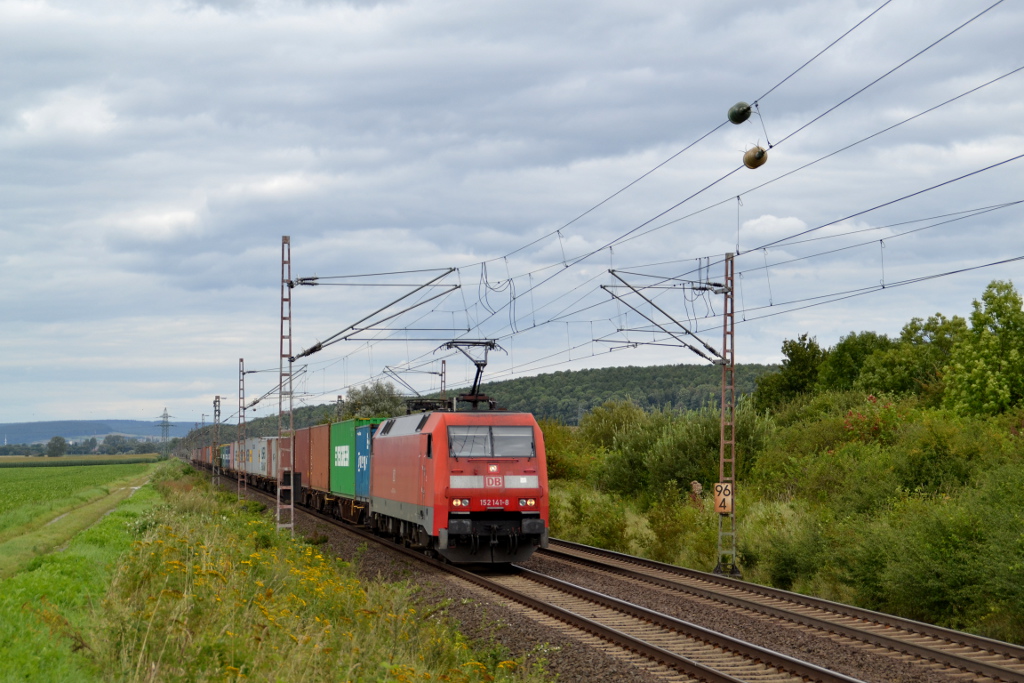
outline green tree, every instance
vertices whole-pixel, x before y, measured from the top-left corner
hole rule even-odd
[[[69,444],[67,454],[89,454],[95,451],[97,447],[97,441],[94,436],[90,438],[76,443]]]
[[[803,393],[811,391],[817,383],[820,366],[828,354],[818,344],[815,338],[803,333],[795,340],[785,340],[782,345],[783,361],[779,372],[759,377],[753,396],[754,406],[759,410],[772,409]]]
[[[584,415],[580,422],[579,429],[579,436],[587,444],[594,448],[611,449],[622,435],[635,430],[647,421],[648,417],[644,410],[630,399],[623,401],[610,401]]]
[[[369,384],[359,387],[352,387],[347,393],[343,408],[343,419],[350,419],[354,417],[366,418],[375,417],[389,417],[403,415],[406,411],[403,398],[399,394],[391,382],[377,380]]]
[[[993,281],[986,289],[980,301],[974,300],[970,329],[954,344],[949,363],[945,369],[946,379],[945,403],[959,412],[970,414],[998,414],[1019,403],[1024,399],[1024,308],[1021,297],[1009,281]]]
[[[866,359],[854,387],[867,393],[915,394],[925,397],[927,403],[936,407],[941,401],[944,389],[943,369],[949,362],[954,343],[967,331],[966,321],[958,315],[948,319],[939,312],[925,320],[914,318],[905,325],[896,346],[883,351],[877,351]]]
[[[49,441],[47,445],[46,452],[47,457],[59,457],[66,454],[68,445],[66,440],[61,436],[54,436]]]
[[[105,436],[100,451],[105,454],[115,454],[131,452],[134,446],[134,442],[123,435],[112,435]]]
[[[893,347],[895,343],[886,336],[868,331],[857,333],[851,331],[848,335],[841,337],[839,342],[827,352],[819,367],[817,384],[819,389],[844,391],[852,389],[865,363],[866,359],[876,352],[883,352]]]
[[[587,446],[578,435],[578,431],[554,420],[542,419],[537,421],[543,433],[549,478],[555,479],[568,479],[585,480],[602,453],[601,449],[594,449]]]

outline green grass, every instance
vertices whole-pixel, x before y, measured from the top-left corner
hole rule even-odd
[[[129,497],[135,489],[145,483],[148,475],[144,475],[118,488],[112,487],[109,494],[74,509],[54,519],[42,526],[20,534],[0,544],[0,578],[11,576],[38,556],[51,552],[81,531],[95,523],[122,501]]]
[[[546,680],[539,662],[511,658],[493,644],[474,645],[462,637],[444,617],[444,605],[419,604],[413,582],[391,584],[361,581],[351,563],[326,555],[320,547],[277,532],[270,517],[257,511],[261,506],[213,491],[204,477],[184,474],[188,468],[172,461],[159,467],[156,486],[146,485],[103,520],[71,541],[66,550],[36,559],[26,571],[0,582],[0,680],[107,681],[304,680],[501,682]]]
[[[76,536],[64,551],[37,558],[21,573],[0,582],[0,681],[87,681],[99,679],[88,657],[81,656],[89,650],[84,639],[94,624],[94,610],[106,593],[113,566],[119,556],[130,548],[132,540],[126,528],[161,500],[153,487],[147,486],[125,501],[99,523]]]
[[[23,468],[0,470],[0,542],[34,529],[65,512],[109,494],[111,487],[121,486],[126,481],[137,478],[152,468],[152,464],[122,464],[87,467]]]

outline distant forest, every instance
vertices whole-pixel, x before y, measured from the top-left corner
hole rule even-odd
[[[553,419],[568,425],[577,425],[580,417],[588,411],[610,401],[631,400],[646,411],[667,408],[682,410],[696,410],[708,405],[716,405],[720,394],[721,370],[718,366],[667,365],[643,367],[632,366],[560,372],[482,384],[482,391],[497,401],[499,407],[511,411],[531,412],[539,419]],[[336,404],[296,407],[292,413],[296,430],[336,418]],[[737,397],[754,392],[757,378],[778,370],[778,366],[748,364],[736,366]],[[247,436],[275,436],[278,431],[277,415],[250,420],[245,428]],[[220,427],[219,441],[224,443],[235,439],[235,425],[225,424]],[[448,391],[449,396],[465,391],[464,387]]]
[[[554,419],[568,425],[576,425],[584,413],[609,401],[630,400],[646,410],[670,408],[681,410],[696,410],[719,401],[721,382],[721,368],[717,366],[679,365],[639,367],[633,366],[558,372],[483,384],[482,391],[508,410],[531,412],[539,419]],[[749,394],[754,391],[757,378],[776,370],[777,366],[749,364],[736,366],[736,396]]]

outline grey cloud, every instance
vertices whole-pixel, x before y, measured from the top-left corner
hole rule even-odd
[[[181,320],[180,339],[208,328],[197,316],[217,315],[228,329],[269,327],[268,340],[216,337],[190,355],[235,362],[241,352],[273,354],[281,234],[293,236],[296,274],[382,271],[412,267],[462,266],[463,290],[433,315],[439,320],[477,299],[480,274],[476,261],[498,257],[560,226],[716,126],[734,101],[757,97],[874,7],[868,2],[796,3],[752,7],[747,3],[490,3],[312,2],[297,4],[240,1],[133,4],[63,4],[63,12],[0,20],[0,132],[0,231],[15,249],[0,256],[0,306],[24,328],[45,320],[68,320],[62,339],[101,359],[104,347],[75,339],[74,326],[143,317],[98,373],[134,356],[164,316]],[[979,168],[1019,148],[1019,76],[754,193],[756,185],[1017,66],[1022,12],[1003,6],[771,152],[768,166],[740,171],[650,226],[723,202],[720,206],[598,254],[577,268],[560,271],[560,260],[601,246],[737,167],[742,148],[766,139],[760,121],[723,129],[607,205],[511,259],[488,267],[494,283],[513,274],[520,293],[553,271],[560,275],[516,304],[522,325],[558,311],[585,294],[577,308],[608,298],[583,283],[609,266],[687,260],[735,246],[738,194],[744,193],[740,221],[768,214],[816,225]],[[945,2],[923,15],[919,6],[893,4],[761,102],[767,134],[774,143],[985,6]],[[1021,251],[1018,210],[1007,210],[886,244],[887,269],[893,277],[931,272]],[[895,293],[793,316],[791,325],[821,324],[821,335],[898,323],[913,301],[924,301],[920,316],[948,304],[966,309],[988,274],[935,284],[942,295]],[[1018,198],[1021,170],[1012,165],[857,220],[892,222]],[[819,282],[836,289],[878,279],[866,250],[779,270],[773,285],[780,298]],[[302,339],[351,321],[369,301],[366,295],[303,291]],[[789,330],[784,315],[744,326],[744,360],[770,359]],[[564,324],[517,337],[517,364],[564,347]],[[196,386],[230,386],[232,369],[208,366],[178,373]],[[570,336],[583,336],[589,321],[617,315],[607,305],[571,317]],[[339,355],[319,359],[322,385],[341,384]],[[380,346],[371,354],[377,366],[407,353]],[[486,332],[501,334],[509,316],[498,314]],[[6,331],[0,343],[20,346],[31,341]],[[94,375],[78,375],[80,392],[97,386]],[[753,270],[748,296],[761,296]],[[648,349],[636,357],[663,359]],[[488,316],[479,304],[469,315]]]

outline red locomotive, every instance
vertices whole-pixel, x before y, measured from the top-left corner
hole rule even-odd
[[[452,562],[504,563],[526,560],[536,548],[548,546],[548,498],[545,455],[542,434],[533,416],[527,413],[481,412],[432,412],[393,418],[382,424],[373,437],[370,464],[370,502],[368,522],[370,527],[400,538],[412,546],[434,552]]]
[[[298,489],[296,501],[351,522],[366,524],[377,532],[456,563],[505,563],[522,561],[548,542],[548,493],[543,435],[532,414],[489,410],[460,412],[433,411],[386,419],[355,420],[297,430],[293,440]],[[247,439],[243,448],[222,454],[221,465],[235,476],[245,477],[250,484],[274,492],[280,478],[276,438]],[[209,446],[193,452],[193,460],[205,467],[212,465]]]

